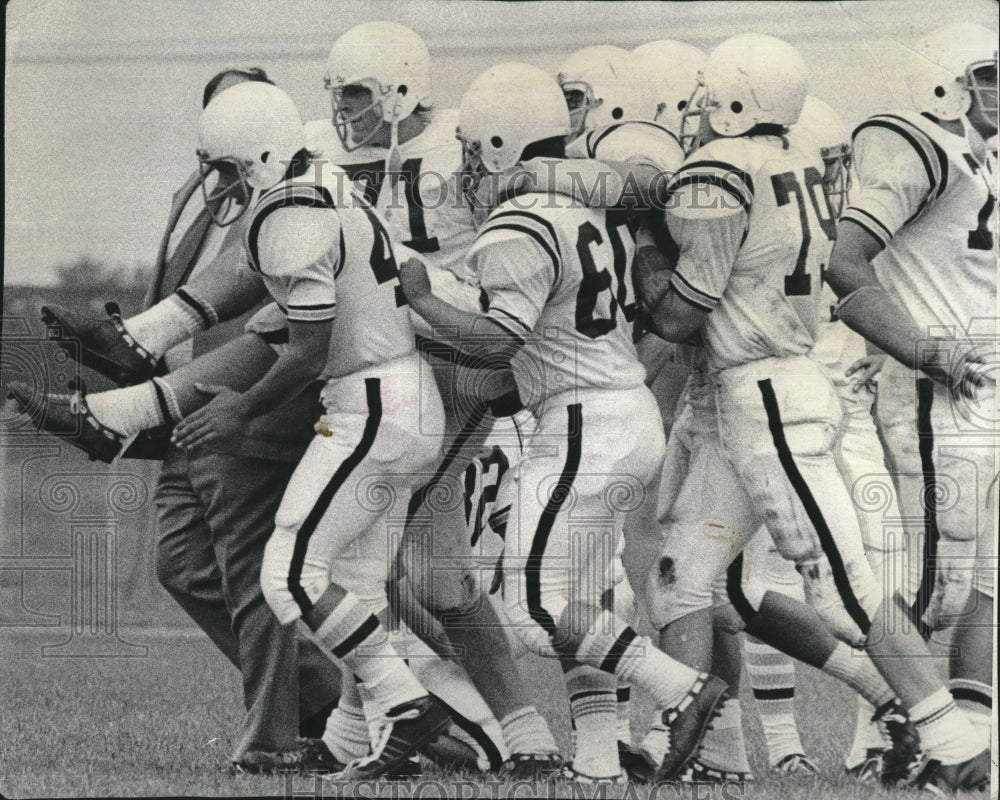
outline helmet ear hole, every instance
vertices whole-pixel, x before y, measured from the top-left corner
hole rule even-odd
[[[730,108],[733,113],[738,114],[743,111],[743,105],[738,101],[734,101],[730,104]]]
[[[937,98],[941,98],[945,96],[946,92],[943,86],[937,85],[934,90],[934,93]]]
[[[612,118],[616,120],[620,120],[624,114],[622,107],[615,107],[611,113]]]
[[[406,85],[402,83],[397,89],[397,93],[401,96],[405,96],[408,90]]]
[[[678,111],[682,111],[686,108],[688,104],[686,100],[680,100],[677,105],[677,109]]]
[[[494,148],[499,149],[503,146],[503,139],[498,136],[493,136],[490,141],[491,144]]]
[[[264,151],[266,152],[261,153],[260,159],[262,164],[263,163],[267,163],[270,153],[269,151]]]

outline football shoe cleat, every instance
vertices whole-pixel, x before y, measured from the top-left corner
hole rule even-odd
[[[37,393],[33,387],[15,380],[7,386],[7,395],[18,404],[20,412],[26,414],[39,430],[64,439],[71,444],[87,453],[90,459],[110,463],[121,453],[126,441],[125,437],[99,422],[89,410],[83,392],[78,390],[70,394]]]
[[[703,737],[714,717],[719,713],[721,706],[727,695],[728,686],[724,681],[707,673],[701,673],[678,708],[663,710],[662,722],[669,732],[670,746],[656,772],[656,782],[667,782],[677,779],[692,758],[696,755]]]
[[[440,702],[428,695],[399,705],[390,710],[386,716],[384,726],[370,754],[347,765],[342,771],[331,777],[337,780],[356,780],[373,778],[386,775],[398,774],[411,757],[447,730],[451,720],[447,711]]]
[[[140,345],[128,332],[123,324],[120,309],[116,303],[110,301],[104,305],[109,319],[95,320],[58,305],[42,306],[41,317],[47,328],[49,337],[74,358],[78,355],[82,364],[109,378],[120,386],[136,385],[163,373],[161,361]]]

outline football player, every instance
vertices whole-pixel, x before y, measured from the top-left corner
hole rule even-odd
[[[918,618],[932,629],[954,625],[950,689],[980,729],[969,741],[980,753],[970,760],[969,747],[933,749],[918,782],[940,787],[973,788],[985,786],[989,767],[988,738],[992,690],[991,645],[995,520],[995,413],[996,315],[996,234],[995,161],[985,141],[997,134],[997,33],[973,24],[951,24],[933,32],[916,44],[909,59],[907,77],[915,109],[873,116],[856,128],[853,138],[858,187],[840,221],[827,279],[840,298],[835,314],[890,356],[881,375],[878,410],[895,470],[909,479],[899,487],[904,507],[912,502],[914,477],[923,478],[925,534],[923,570],[906,601],[916,600]]]
[[[244,84],[218,96],[206,109],[201,118],[199,160],[209,168],[227,165],[259,194],[248,225],[245,244],[249,267],[260,273],[269,292],[288,317],[289,341],[267,374],[246,392],[219,390],[212,401],[177,425],[175,438],[190,447],[240,428],[241,421],[280,403],[283,398],[319,376],[327,381],[321,396],[326,412],[316,425],[317,434],[296,469],[275,517],[275,529],[265,551],[260,580],[265,598],[283,625],[301,619],[350,675],[357,675],[384,727],[369,756],[351,764],[343,775],[357,778],[393,772],[448,726],[448,711],[427,692],[389,641],[377,616],[386,608],[385,580],[392,555],[384,522],[396,499],[406,497],[416,474],[438,456],[438,443],[424,434],[443,430],[443,410],[432,379],[420,367],[407,310],[398,285],[394,252],[382,223],[371,210],[334,199],[339,176],[309,159],[302,123],[294,103],[278,88]],[[374,329],[368,322],[374,314],[380,322]],[[382,492],[371,503],[358,500]]]
[[[617,198],[592,196],[587,205],[604,204],[612,215],[624,220],[631,216],[634,224],[650,212],[643,210],[656,190],[680,165],[684,156],[675,135],[651,120],[650,77],[637,71],[633,54],[613,46],[592,46],[577,51],[561,64],[557,77],[569,107],[572,131],[565,154],[572,159],[597,159],[614,169],[622,179],[622,194]],[[637,354],[646,372],[646,382],[655,396],[664,428],[668,433],[687,369],[673,362],[673,345],[644,331],[640,315],[634,326]],[[567,685],[573,707],[575,695],[585,699],[592,713],[603,700],[603,712],[609,719],[615,704],[611,700],[617,695],[619,757],[626,771],[641,774],[642,768],[631,748],[629,686],[609,686],[609,676],[594,671]],[[646,488],[649,499],[627,519],[626,530],[648,537],[655,529],[655,495],[660,477],[657,473]],[[635,619],[634,596],[622,569],[623,580],[615,587],[616,613],[631,622]],[[578,741],[591,726],[595,737],[603,737],[602,725],[595,719],[592,726],[575,725]],[[573,192],[573,185],[563,190]]]
[[[475,235],[473,214],[457,183],[462,155],[455,133],[457,112],[432,107],[429,52],[420,35],[402,25],[380,21],[358,25],[340,36],[327,57],[325,84],[331,99],[332,118],[306,123],[308,145],[345,170],[371,205],[383,214],[389,234],[421,254],[437,292],[462,309],[479,311],[481,290],[465,259]],[[496,416],[506,417],[490,440],[505,447],[512,461],[520,440],[535,424],[519,399],[510,369],[497,369],[488,358],[470,363],[440,341],[422,319],[414,314],[414,326],[435,372],[445,405],[448,443],[443,459],[423,480],[409,503],[407,533],[402,546],[396,596],[408,607],[401,612],[406,619],[419,610],[408,603],[414,592],[422,605],[435,614],[503,727],[517,773],[529,774],[557,765],[557,748],[546,723],[531,703],[506,634],[481,582],[477,557],[469,547],[461,502],[440,510],[437,496],[461,497],[461,476],[471,458],[482,448]],[[489,386],[483,402],[471,403],[468,398],[483,385]]]
[[[723,681],[674,662],[613,613],[604,592],[612,586],[616,546],[626,510],[615,495],[627,486],[642,486],[659,467],[663,443],[661,423],[632,344],[631,322],[635,311],[629,275],[634,244],[627,224],[610,212],[591,210],[566,195],[527,193],[492,210],[468,257],[488,300],[485,314],[463,311],[435,296],[419,264],[408,262],[401,277],[412,308],[440,330],[448,330],[466,353],[499,352],[510,358],[520,393],[540,419],[528,455],[505,475],[499,492],[510,505],[502,564],[505,606],[518,634],[533,652],[562,659],[564,666],[586,665],[631,681],[650,694],[662,712],[674,746],[669,759],[655,765],[659,778],[673,779],[693,755],[713,713],[726,693]],[[466,155],[465,175],[470,192],[483,178],[535,157],[563,158],[571,119],[559,85],[534,66],[506,63],[484,72],[463,96],[458,130]],[[574,776],[600,782],[617,780],[620,768],[613,741],[600,773]]]
[[[694,149],[672,183],[666,223],[679,253],[675,270],[651,275],[640,269],[640,283],[658,330],[668,339],[681,342],[701,330],[714,394],[721,448],[744,495],[735,494],[740,523],[730,527],[737,539],[764,521],[783,557],[795,562],[809,602],[839,639],[866,650],[916,722],[924,749],[931,757],[967,761],[980,752],[970,723],[954,704],[929,665],[926,647],[915,631],[890,627],[883,589],[865,559],[858,519],[833,455],[842,416],[839,400],[822,366],[811,357],[820,314],[820,270],[834,232],[818,199],[823,176],[812,154],[792,146],[785,134],[799,116],[807,94],[806,66],[794,48],[771,36],[741,35],[724,42],[707,58],[697,110],[700,123]],[[684,571],[675,559],[658,564],[665,590],[670,566],[679,577]],[[752,603],[735,608],[752,621],[759,616]]]

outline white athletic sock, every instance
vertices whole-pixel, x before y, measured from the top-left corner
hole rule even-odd
[[[138,344],[157,357],[218,321],[218,317],[213,307],[186,287],[146,310],[122,322],[125,328]]]
[[[908,710],[911,718],[919,733],[923,750],[928,757],[939,760],[942,765],[956,764],[968,760],[990,745],[956,705],[951,694],[943,687]]]
[[[850,769],[861,764],[867,759],[869,750],[885,749],[887,745],[873,719],[876,710],[869,702],[859,695],[855,733],[851,749],[845,758],[845,766]]]
[[[370,749],[369,729],[360,704],[354,705],[357,701],[342,698],[330,716],[322,740],[336,759],[346,764],[356,759],[366,756]]]
[[[846,643],[838,642],[822,669],[828,674],[841,680],[850,686],[876,708],[894,699],[895,694],[875,667],[868,655],[862,651],[852,649]]]
[[[984,683],[965,678],[956,678],[949,681],[949,689],[954,694],[959,693],[956,703],[960,710],[964,713],[980,735],[989,740],[991,729],[991,715],[992,703],[986,705],[987,700],[992,701],[992,687]],[[961,692],[971,695],[967,698]]]
[[[765,737],[769,763],[772,767],[789,755],[804,753],[794,714],[795,700],[795,670],[793,658],[747,635],[744,641],[745,663]]]
[[[620,773],[617,739],[608,734],[617,727],[616,689],[617,680],[614,675],[586,666],[578,666],[565,674],[565,682],[570,705],[574,744],[573,766],[578,772],[591,777],[617,777]]]
[[[499,721],[509,748],[511,754],[551,754],[558,753],[558,748],[546,723],[534,706],[526,706],[510,713]]]
[[[719,716],[713,720],[711,726],[704,736],[698,758],[701,764],[724,772],[750,773],[750,769],[743,732],[741,704],[737,698],[729,698],[722,704]]]
[[[617,740],[631,747],[632,738],[631,731],[631,685],[619,679],[616,694],[617,723],[616,726]]]
[[[659,709],[674,708],[681,703],[698,678],[698,672],[668,656],[657,648],[648,637],[641,636],[632,628],[619,620],[610,612],[604,611],[598,617],[580,645],[577,655],[579,661],[609,672],[638,686],[652,696]]]
[[[100,423],[122,435],[127,437],[162,424],[166,421],[163,411],[163,407],[152,380],[139,385],[86,395],[87,407]]]
[[[317,628],[316,635],[344,665],[348,673],[358,676],[362,684],[359,688],[370,695],[379,716],[383,716],[395,706],[428,695],[425,690],[393,647],[383,627],[358,597],[348,593]],[[358,648],[363,646],[364,654],[359,654]]]

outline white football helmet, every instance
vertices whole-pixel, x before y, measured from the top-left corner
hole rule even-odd
[[[977,80],[975,73],[991,66],[995,71],[997,63],[997,33],[979,25],[968,23],[956,23],[947,25],[932,32],[916,43],[907,60],[907,79],[913,103],[917,110],[929,113],[941,120],[956,120],[968,113],[974,94],[978,95],[980,104],[987,116],[997,114],[997,91],[995,83]]]
[[[473,81],[460,102],[457,136],[463,147],[462,185],[470,202],[474,202],[474,193],[482,177],[488,173],[498,173],[513,167],[520,159],[526,147],[533,143],[557,137],[565,138],[570,133],[570,114],[560,86],[552,77],[537,67],[521,63],[504,63],[488,69]]]
[[[797,121],[808,91],[807,67],[797,50],[782,40],[763,34],[743,34],[728,39],[713,50],[706,60],[699,82],[699,90],[686,108],[682,118],[682,138],[692,138],[692,150],[700,144],[699,137],[687,129],[689,124],[701,122],[698,117],[704,115],[711,130],[719,135],[729,137],[741,135],[759,124],[792,125]]]
[[[360,140],[354,140],[350,130],[351,122],[376,109],[383,123],[394,125],[414,112],[418,105],[428,105],[431,89],[429,52],[421,37],[411,29],[393,22],[377,21],[356,26],[338,38],[328,56],[324,84],[332,94],[333,122],[345,150],[352,151],[366,144],[382,126],[377,126]],[[372,101],[369,106],[348,117],[339,111],[341,95],[345,86],[361,86],[371,91]]]
[[[850,132],[840,116],[825,102],[810,95],[806,99],[798,121],[789,130],[788,138],[795,145],[814,153],[818,152],[825,166],[822,184],[833,219],[838,218],[847,203],[851,184],[850,168],[852,160],[852,152]]]
[[[705,53],[691,45],[673,40],[658,40],[641,45],[632,51],[635,66],[651,99],[651,110],[645,118],[658,122],[675,134],[679,134],[682,115],[698,85],[698,75],[705,62]]]
[[[630,53],[622,48],[605,45],[584,48],[571,55],[559,68],[557,78],[569,106],[573,136],[578,136],[587,130],[622,121],[645,119],[645,98],[641,78],[635,71]]]
[[[299,110],[289,96],[276,86],[260,82],[245,82],[224,90],[212,99],[201,115],[199,127],[199,146],[197,153],[203,176],[203,188],[208,174],[216,170],[256,189],[268,189],[283,179],[293,158],[306,147],[306,139]]]

